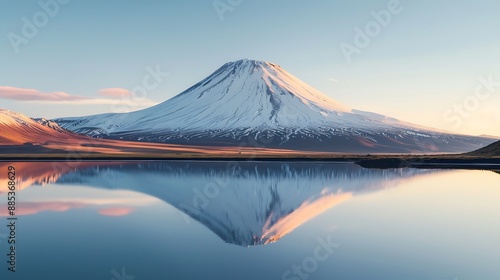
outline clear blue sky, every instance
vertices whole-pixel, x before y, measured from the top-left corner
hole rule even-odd
[[[58,11],[45,22],[42,13],[46,13],[37,1],[2,1],[0,15],[0,106],[35,117],[54,117],[84,115],[111,111],[111,100],[119,95],[103,94],[109,88],[130,90],[139,85],[148,73],[147,67],[158,67],[169,75],[147,93],[147,98],[132,106],[137,109],[168,99],[205,77],[225,62],[245,58],[265,60],[279,64],[288,71],[331,97],[352,107],[389,115],[415,123],[470,134],[500,134],[500,85],[484,89],[482,100],[474,96],[475,89],[481,85],[480,77],[500,82],[500,4],[499,0],[453,1],[401,0],[396,13],[392,13],[390,22],[373,33],[369,44],[358,48],[359,52],[352,55],[349,63],[340,46],[344,43],[355,46],[355,27],[363,29],[374,20],[373,11],[387,10],[392,0],[358,0],[354,1],[318,0],[303,1],[293,0],[222,0],[215,2],[220,9],[231,7],[228,11],[218,13],[212,0],[131,1],[71,0],[65,4],[58,4]],[[40,26],[31,39],[23,35],[24,17],[32,24],[37,19]],[[28,42],[11,44],[13,34],[24,37]],[[55,95],[55,99],[40,101],[42,94]],[[24,101],[13,96],[17,93],[28,94]],[[469,104],[460,111],[453,106],[465,103]],[[70,100],[69,96],[77,96],[83,100]],[[56,98],[61,91],[64,101]]]

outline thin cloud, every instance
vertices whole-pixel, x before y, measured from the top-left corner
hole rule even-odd
[[[87,97],[75,95],[63,92],[57,92],[45,93],[35,89],[30,89],[7,86],[0,86],[0,99],[7,99],[30,103],[32,103],[66,105],[109,105],[115,107],[121,107],[120,112],[128,112],[156,105],[159,103],[146,98],[134,98],[128,90],[120,88],[107,88],[99,90],[98,93],[103,97]]]
[[[78,101],[88,99],[81,96],[76,95],[72,95],[64,92],[56,92],[46,93],[33,89],[19,88],[7,86],[0,86],[0,98],[13,100],[26,101],[50,101],[54,102],[61,101]]]
[[[328,80],[334,83],[338,83],[340,81],[334,78],[329,78]]]
[[[100,90],[99,89],[98,93],[103,96],[117,98],[126,97],[130,97],[131,95],[130,91],[126,89],[120,88],[105,88]]]
[[[135,208],[127,207],[114,207],[110,208],[106,208],[100,209],[99,208],[98,213],[104,216],[123,216],[127,215],[133,211],[134,209]]]
[[[32,215],[37,214],[44,211],[59,212],[65,212],[69,210],[74,209],[86,207],[86,205],[81,203],[75,202],[65,202],[53,201],[51,202],[21,202],[18,209],[16,209],[16,215],[22,216],[27,215]],[[0,210],[0,217],[8,217],[9,215],[7,208],[2,207]]]
[[[128,107],[132,110],[136,110],[137,108],[141,108],[153,106],[158,104],[160,102],[153,101],[148,99],[140,100],[136,100],[132,98],[115,99],[95,98],[93,99],[89,98],[82,100],[58,101],[57,102],[53,101],[25,101],[28,103],[46,104],[69,105],[77,105],[81,106],[86,105],[109,105],[115,107]]]

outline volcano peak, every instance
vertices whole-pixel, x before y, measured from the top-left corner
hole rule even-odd
[[[188,89],[167,101],[150,108],[125,114],[108,114],[79,118],[69,118],[56,120],[62,127],[77,132],[119,139],[186,144],[217,145],[240,145],[243,139],[258,139],[264,136],[274,141],[267,146],[292,149],[323,150],[345,152],[425,152],[430,151],[453,152],[476,149],[491,141],[479,138],[473,139],[452,136],[377,114],[355,110],[336,101],[297,78],[276,64],[257,60],[243,59],[224,64],[212,74]],[[421,140],[439,139],[422,145]]]
[[[240,73],[247,72],[252,73],[257,72],[261,70],[273,71],[282,68],[277,64],[268,62],[260,60],[249,59],[245,58],[245,59],[236,60],[236,61],[229,62],[223,65],[219,70],[227,71],[227,70]]]

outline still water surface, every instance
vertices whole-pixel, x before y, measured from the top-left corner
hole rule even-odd
[[[500,280],[500,174],[489,171],[396,169],[388,170],[373,170],[346,163],[313,164],[295,163],[156,162],[140,163],[0,163],[0,172],[6,173],[9,165],[15,166],[17,171],[16,273],[7,271],[7,178],[0,175],[0,213],[2,226],[0,230],[0,279],[101,279],[105,280],[206,279],[212,280],[279,279],[302,280],[306,279],[433,280]]]

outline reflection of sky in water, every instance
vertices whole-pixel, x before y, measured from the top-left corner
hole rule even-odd
[[[317,166],[275,164],[243,167],[242,172],[228,174],[227,169],[200,165],[172,164],[146,168],[135,166],[84,169],[61,176],[55,184],[28,186],[18,193],[20,213],[18,224],[18,273],[9,275],[4,264],[0,270],[1,279],[112,279],[111,271],[125,267],[128,274],[140,279],[278,279],[295,264],[300,265],[307,258],[313,256],[319,238],[330,238],[340,246],[311,273],[303,272],[313,279],[499,279],[500,272],[496,267],[500,260],[500,187],[500,175],[484,171],[417,171],[409,169],[387,171],[362,169],[350,164]],[[208,206],[196,209],[193,205],[194,188],[202,190],[210,180],[228,183],[215,198],[210,198]],[[277,241],[271,244],[247,247],[256,234],[260,244]],[[3,193],[0,198],[2,212],[5,207],[6,197]],[[287,274],[288,279],[301,279],[298,274]],[[6,243],[1,242],[0,252],[6,252]]]
[[[69,188],[62,187],[50,184],[42,187],[38,186],[34,186],[26,190],[19,192],[18,198],[16,215],[20,216],[37,214],[44,211],[63,212],[73,209],[87,208],[92,209],[103,215],[114,216],[119,216],[126,215],[133,211],[135,207],[149,204],[159,201],[153,197],[142,195],[139,193],[130,191],[106,190],[77,186]],[[0,216],[6,217],[8,215],[6,207],[0,209]]]

